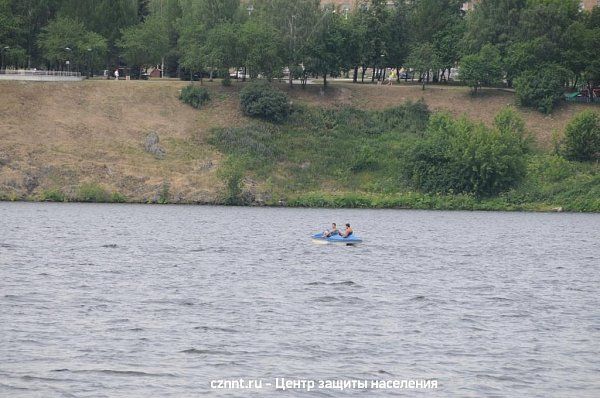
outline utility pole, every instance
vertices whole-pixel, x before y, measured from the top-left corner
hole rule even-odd
[[[294,67],[293,62],[294,64],[296,60],[295,47],[296,47],[295,43],[296,39],[294,29],[294,21],[297,16],[292,14],[289,20],[290,30],[290,63],[288,67],[289,71],[289,82],[290,88],[293,84],[293,75],[292,71]]]

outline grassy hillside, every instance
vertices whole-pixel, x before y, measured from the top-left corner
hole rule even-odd
[[[254,129],[258,124],[242,115],[238,103],[238,92],[243,83],[234,83],[232,87],[223,87],[217,83],[207,83],[213,100],[200,111],[180,103],[178,93],[188,83],[168,80],[143,82],[107,81],[87,81],[79,83],[34,83],[0,82],[3,104],[0,108],[0,198],[11,200],[107,200],[140,202],[221,203],[226,190],[222,173],[217,172],[231,151],[215,142],[213,134],[226,128]],[[263,164],[246,164],[244,187],[256,200],[276,203],[282,198],[290,203],[312,205],[368,205],[426,207],[505,208],[546,209],[565,206],[569,193],[561,200],[557,192],[542,195],[539,191],[549,186],[532,188],[533,182],[528,181],[524,192],[512,192],[522,198],[517,201],[474,204],[472,198],[453,198],[434,203],[426,196],[406,200],[408,193],[396,190],[384,172],[360,170],[351,175],[315,179],[309,171],[321,160],[329,161],[343,152],[333,153],[329,160],[314,156],[313,152],[323,144],[319,129],[293,129],[279,125],[273,132],[295,131],[283,140],[279,134],[268,142],[282,148],[291,146],[301,149],[271,162],[275,167],[267,167]],[[335,84],[324,92],[320,86],[290,89],[281,84],[296,105],[329,109],[356,108],[356,112],[367,110],[381,110],[412,101],[423,100],[431,110],[444,110],[489,124],[502,108],[514,102],[513,94],[505,91],[486,91],[474,98],[465,87],[430,87],[424,91],[413,85],[384,86]],[[569,104],[548,117],[532,111],[519,110],[534,138],[535,146],[542,151],[550,149],[552,132],[562,130],[572,115],[587,106]],[[160,159],[144,150],[144,141],[150,132],[156,132],[167,155]],[[339,142],[352,143],[340,136],[327,144],[340,150]],[[576,170],[568,175],[592,175],[596,170]],[[581,181],[594,189],[598,179]],[[560,178],[555,189],[566,184]],[[578,181],[571,189],[582,190]],[[259,123],[265,130],[271,127]]]

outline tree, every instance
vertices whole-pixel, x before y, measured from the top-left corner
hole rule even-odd
[[[191,23],[186,18],[182,18],[182,22],[180,27],[178,43],[180,56],[180,65],[189,71],[191,81],[193,78],[194,72],[202,72],[202,71],[206,65],[206,58],[202,47],[202,43],[204,31],[202,26]],[[200,78],[201,82],[202,84],[202,78]]]
[[[8,45],[16,45],[15,39],[11,37],[17,32],[20,27],[19,19],[12,11],[10,4],[10,0],[0,0],[0,45],[4,47]]]
[[[409,44],[410,32],[408,8],[405,2],[397,2],[387,18],[385,30],[387,39],[386,42],[386,54],[385,61],[388,66],[394,68],[398,71],[401,66],[404,65],[410,49]],[[397,75],[399,80],[399,72]]]
[[[177,45],[179,34],[178,29],[179,25],[178,24],[182,17],[182,13],[179,0],[150,0],[148,7],[150,15],[160,16],[166,25],[168,39],[169,41],[169,49],[162,60],[161,65],[162,72],[160,76],[164,76],[165,72],[178,70],[179,64],[179,55],[177,52]]]
[[[528,40],[520,41],[514,43],[508,47],[503,64],[510,81],[524,72],[537,69],[541,66],[555,62],[561,58],[560,53],[560,49],[557,44],[552,42],[547,37],[543,36]]]
[[[596,7],[590,12],[584,14],[582,20],[574,22],[567,30],[564,35],[563,41],[565,64],[576,76],[572,87],[576,87],[581,80],[586,85],[589,93],[593,93],[592,89],[595,85],[600,84],[600,59],[597,48],[600,48],[600,7]],[[591,94],[588,99],[593,100]]]
[[[552,42],[556,43],[560,43],[566,29],[575,21],[579,18],[579,10],[580,0],[529,0],[526,7],[521,14],[517,33],[520,40],[525,40],[533,38],[545,36]]]
[[[413,3],[410,13],[410,30],[413,41],[416,45],[421,45],[425,43],[430,43],[434,47],[439,58],[440,63],[439,68],[444,70],[452,68],[460,57],[459,50],[459,43],[464,34],[465,26],[461,8],[462,8],[463,0],[420,0]],[[434,81],[438,80],[438,73],[434,70]]]
[[[564,89],[566,82],[566,76],[568,73],[563,67],[557,64],[547,64],[541,66],[537,69],[522,73],[515,81],[515,88],[518,103],[523,106],[533,107],[544,113],[550,114],[558,102],[562,100]]]
[[[389,11],[386,0],[370,0],[368,7],[365,11],[365,18],[364,22],[366,25],[364,53],[363,56],[365,62],[365,66],[371,66],[373,70],[372,82],[375,80],[376,70],[384,67],[386,62],[386,38],[387,40],[386,30]]]
[[[247,21],[242,25],[241,32],[241,40],[245,55],[244,63],[250,70],[250,76],[255,77],[259,74],[263,74],[269,81],[278,73],[280,73],[285,63],[284,58],[284,54],[285,44],[277,29],[272,25],[266,21],[253,18]]]
[[[18,21],[17,30],[11,32],[11,36],[13,37],[15,46],[24,49],[27,55],[27,67],[31,67],[38,64],[42,59],[38,45],[38,37],[42,30],[55,15],[58,7],[58,0],[19,0],[21,1],[10,0],[12,12]]]
[[[528,0],[481,0],[475,7],[475,9],[467,15],[467,27],[465,36],[462,45],[464,54],[471,54],[478,53],[485,44],[491,44],[497,47],[503,57],[508,47],[516,41],[516,32],[519,25],[521,15],[527,4]]]
[[[592,111],[588,110],[577,115],[570,121],[565,130],[565,154],[568,159],[579,161],[589,161],[600,160],[600,115]]]
[[[167,26],[164,20],[158,15],[151,15],[142,23],[126,28],[122,32],[122,37],[117,43],[123,57],[129,65],[142,66],[146,67],[159,64],[165,55],[169,50],[169,40]]]
[[[488,44],[482,48],[478,54],[470,55],[466,56],[461,60],[459,73],[460,79],[473,88],[475,95],[479,87],[490,86],[502,82],[502,73],[500,52],[493,46]]]
[[[87,30],[95,32],[101,35],[107,40],[108,48],[108,63],[117,63],[119,50],[117,43],[121,37],[123,29],[138,24],[140,21],[138,0],[96,0],[92,1],[70,0],[59,0],[60,4],[59,10],[59,14],[75,20],[81,21]]]
[[[22,41],[19,40],[19,36],[21,36],[22,32],[21,20],[18,16],[14,14],[11,8],[10,0],[0,0],[0,52],[2,60],[2,64],[0,68],[6,67],[8,65],[22,65],[26,63],[27,56],[25,49],[21,47]]]
[[[368,40],[368,30],[369,22],[368,9],[365,7],[357,7],[350,15],[348,19],[348,23],[352,28],[347,37],[348,50],[346,54],[349,63],[354,67],[353,82],[358,82],[358,70],[360,66],[362,68],[361,79],[361,83],[364,83],[364,78],[369,61],[371,57],[370,53],[371,49]]]
[[[342,17],[332,9],[325,9],[322,22],[317,33],[313,38],[310,44],[310,50],[307,65],[308,69],[317,74],[323,76],[323,86],[327,87],[327,74],[337,74],[344,65],[344,34]]]
[[[182,17],[178,21],[179,27],[178,31],[179,35],[177,42],[180,54],[180,60],[181,66],[191,71],[191,75],[195,71],[201,72],[205,67],[210,67],[214,60],[209,59],[210,54],[206,53],[214,50],[214,43],[218,44],[221,40],[219,32],[215,31],[212,43],[207,44],[206,40],[211,30],[225,23],[232,23],[236,19],[239,8],[239,0],[180,0],[181,13]],[[237,42],[242,39],[236,38]]]
[[[78,70],[90,62],[96,62],[106,54],[107,50],[107,42],[102,36],[96,33],[86,30],[82,22],[65,17],[58,17],[49,23],[43,30],[39,36],[38,45],[45,59],[52,64],[60,68],[64,67],[66,61],[74,62],[76,70]]]
[[[443,65],[443,64],[433,45],[429,43],[423,44],[413,48],[406,62],[407,67],[411,68],[419,72],[422,89],[425,90],[426,79],[426,75],[430,73],[430,71],[440,69]]]
[[[241,58],[239,41],[240,31],[239,25],[229,22],[225,22],[216,26],[207,32],[205,42],[203,46],[203,51],[206,55],[207,63],[213,68],[219,68],[228,69],[232,67],[241,65]]]
[[[316,35],[322,22],[320,4],[319,0],[273,0],[269,1],[256,2],[252,18],[258,18],[266,21],[278,30],[284,47],[283,58],[284,63],[291,72],[306,62],[312,38]],[[289,84],[292,85],[293,79],[293,73],[290,73],[289,80]]]

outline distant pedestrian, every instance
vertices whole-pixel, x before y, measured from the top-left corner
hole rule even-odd
[[[117,68],[114,73],[115,79],[116,80],[120,79],[119,78],[119,71]]]
[[[392,69],[389,75],[388,80],[388,85],[393,85],[393,80],[395,80],[397,76],[396,74],[396,70],[394,69]]]

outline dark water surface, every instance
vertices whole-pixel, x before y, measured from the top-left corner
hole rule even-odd
[[[600,397],[600,215],[233,208],[211,207],[0,203],[0,397],[248,397],[291,396]],[[274,387],[255,391],[210,389],[210,380],[241,378],[274,382],[275,378],[388,380],[437,379],[438,390],[360,390],[276,391]],[[308,236],[332,222],[350,222],[367,243],[361,247],[334,247],[313,245]]]

